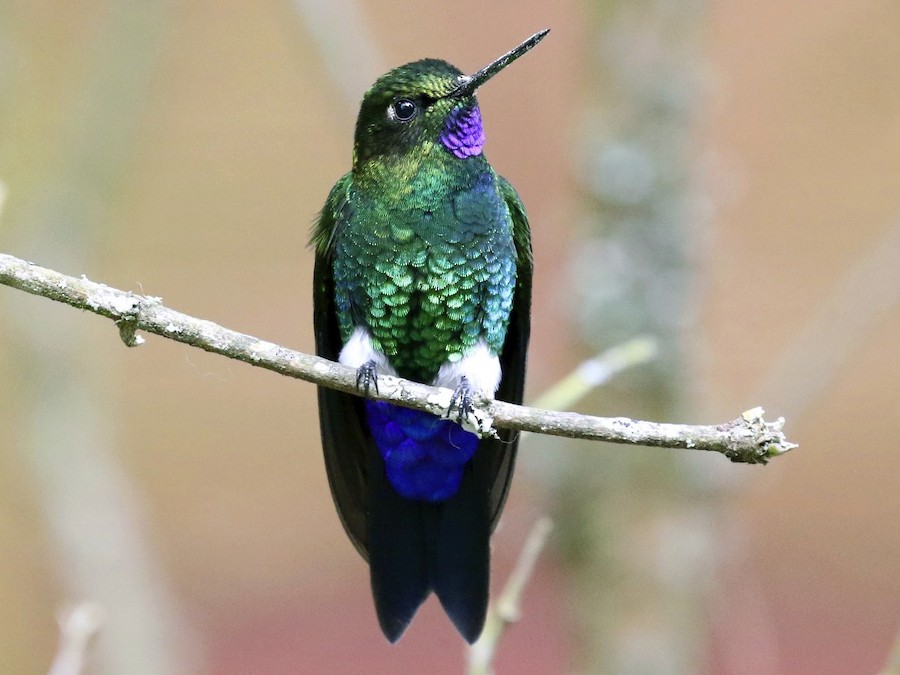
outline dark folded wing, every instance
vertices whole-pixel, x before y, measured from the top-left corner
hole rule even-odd
[[[346,532],[363,557],[368,558],[366,528],[368,495],[367,478],[368,448],[371,441],[364,419],[363,403],[360,398],[319,386],[318,393],[320,426],[326,469],[333,500]],[[316,353],[323,358],[337,360],[342,346],[335,305],[332,258],[335,229],[341,226],[342,218],[349,218],[348,194],[351,176],[347,175],[335,185],[315,227],[312,238],[315,249],[314,288],[314,324]]]
[[[498,400],[519,404],[522,402],[526,367],[526,357],[530,331],[531,292],[533,265],[529,225],[524,208],[513,187],[503,177],[497,177],[500,191],[512,217],[517,258],[517,280],[510,321],[504,346],[500,356],[502,378],[496,396]],[[491,527],[495,527],[506,500],[513,472],[518,442],[518,433],[500,429],[500,439],[483,439],[481,448],[491,459],[490,503]]]

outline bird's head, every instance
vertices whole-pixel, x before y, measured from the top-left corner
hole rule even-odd
[[[378,79],[364,95],[357,121],[354,150],[354,167],[374,159],[402,156],[417,152],[425,154],[441,150],[461,160],[480,155],[485,139],[475,92],[478,87],[537,44],[547,34],[546,30],[536,34],[506,54],[471,76],[466,76],[457,68],[445,61],[434,59],[424,59],[395,68]]]

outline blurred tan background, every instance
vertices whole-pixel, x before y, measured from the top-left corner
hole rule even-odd
[[[531,214],[537,268],[529,390],[534,397],[593,352],[653,323],[629,324],[632,314],[677,315],[662,328],[660,364],[622,374],[616,387],[577,406],[583,412],[720,423],[757,404],[788,419],[787,433],[802,449],[765,467],[736,467],[719,457],[528,439],[505,519],[495,538],[495,587],[503,582],[534,519],[548,512],[560,522],[525,597],[523,620],[503,638],[498,673],[604,673],[839,674],[880,672],[900,626],[900,458],[895,407],[900,391],[900,6],[885,1],[548,3],[255,2],[85,2],[0,2],[0,179],[7,189],[0,221],[0,251],[118,287],[159,296],[174,308],[301,350],[312,351],[308,230],[334,181],[349,168],[357,101],[373,78],[394,65],[432,55],[472,72],[542,26],[554,29],[543,45],[480,92],[491,163],[517,187]],[[436,603],[429,601],[398,646],[386,645],[375,622],[364,564],[345,537],[332,506],[321,462],[313,387],[151,336],[139,349],[126,350],[110,322],[0,287],[0,673],[46,673],[57,649],[56,614],[80,599],[101,603],[108,618],[89,654],[88,673],[460,673],[465,652]],[[672,274],[612,247],[604,223],[645,210],[674,211]],[[625,207],[597,197],[612,183],[634,197],[634,162],[594,164],[647,114],[658,136],[646,135],[658,179]],[[623,329],[589,313],[580,302],[640,271],[681,290],[674,303],[642,291],[618,298]],[[618,268],[624,270],[607,284],[578,270]]]

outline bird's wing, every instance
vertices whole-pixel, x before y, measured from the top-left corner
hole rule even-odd
[[[362,399],[324,387],[318,387],[320,427],[326,470],[334,502],[343,525],[352,542],[364,558],[368,558],[366,527],[368,504],[367,474],[369,434],[365,421]],[[350,216],[349,192],[353,182],[348,173],[333,188],[314,228],[311,243],[315,250],[314,287],[314,324],[316,352],[321,357],[337,361],[342,345],[335,304],[333,269],[333,257],[335,233]]]
[[[517,278],[512,310],[506,338],[500,357],[502,378],[496,395],[497,400],[518,404],[522,403],[526,365],[526,356],[530,332],[530,321],[533,262],[529,222],[524,207],[515,190],[504,178],[498,176],[498,186],[512,218],[517,261]],[[483,439],[481,449],[486,451],[490,458],[490,500],[491,528],[495,527],[506,500],[513,472],[518,442],[518,431],[499,430],[500,439]]]

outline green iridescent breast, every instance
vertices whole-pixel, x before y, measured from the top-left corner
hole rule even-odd
[[[432,380],[442,364],[459,360],[467,350],[483,339],[495,354],[500,352],[506,335],[516,278],[516,258],[510,213],[498,190],[496,177],[488,165],[475,159],[467,161],[473,170],[451,179],[426,175],[403,185],[392,193],[351,187],[345,219],[336,229],[334,245],[334,276],[339,325],[345,343],[357,326],[367,328],[375,348],[385,354],[400,376],[427,382]]]

